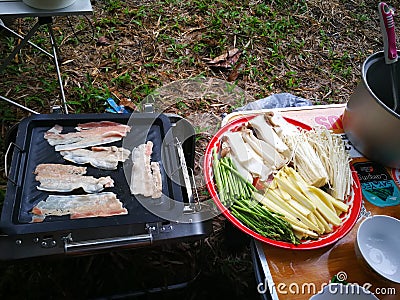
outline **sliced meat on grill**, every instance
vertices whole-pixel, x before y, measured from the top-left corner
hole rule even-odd
[[[148,197],[152,195],[151,179],[152,181],[150,163],[153,144],[150,140],[146,144],[142,144],[134,148],[132,152],[132,166],[131,183],[130,187],[131,189],[131,193],[135,195],[140,194]]]
[[[62,177],[72,175],[82,175],[86,174],[88,168],[84,167],[80,167],[71,165],[66,165],[47,163],[49,164],[39,164],[35,169],[34,174],[36,174],[38,178],[39,177],[45,177],[49,176],[56,177]]]
[[[106,127],[120,126],[120,125],[124,127],[130,127],[126,125],[124,125],[111,121],[102,121],[98,122],[89,122],[80,124],[75,128],[79,131],[91,129],[95,128]]]
[[[50,145],[55,146],[55,151],[64,151],[101,145],[110,143],[121,140],[129,132],[131,128],[130,126],[108,121],[103,121],[101,122],[92,122],[83,124],[79,124],[76,128],[78,131],[76,132],[62,133],[63,127],[59,125],[56,125],[44,134],[44,138],[48,141]]]
[[[150,140],[146,144],[142,144],[134,148],[132,152],[132,164],[131,182],[130,186],[132,194],[137,195],[142,195],[146,197],[158,198],[161,197],[162,187],[162,179],[159,164],[156,162],[151,162],[151,157],[153,144]]]
[[[76,195],[71,195],[67,196],[59,195],[49,195],[46,199],[41,201],[33,208],[31,212],[33,216],[32,222],[40,222],[44,220],[46,216],[57,216],[70,215],[70,219],[86,218],[93,217],[104,217],[129,214],[127,210],[117,198],[116,194],[109,192],[103,192],[98,194]]]
[[[161,197],[162,193],[162,179],[161,175],[160,166],[158,162],[151,162],[151,169],[152,175],[153,189],[152,198],[157,198]]]
[[[96,168],[108,170],[113,170],[117,169],[118,162],[123,162],[130,156],[130,151],[121,147],[121,148],[113,146],[109,147],[92,147],[91,150],[83,149],[79,149],[64,151],[59,152],[64,158],[66,160],[79,164],[89,164]]]
[[[114,181],[110,176],[97,178],[90,176],[84,176],[86,173],[86,167],[79,167],[70,165],[56,164],[41,164],[36,167],[34,174],[36,174],[35,179],[41,183],[37,188],[40,190],[55,192],[70,192],[80,188],[89,193],[96,193],[101,191],[105,188],[114,186]]]

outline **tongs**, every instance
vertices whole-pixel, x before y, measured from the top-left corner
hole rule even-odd
[[[384,44],[384,55],[386,64],[390,65],[390,73],[392,90],[393,98],[393,111],[397,111],[399,105],[398,82],[397,74],[396,65],[398,59],[398,55],[396,46],[396,42],[395,25],[393,17],[394,13],[393,9],[384,2],[380,2],[378,5],[381,31],[383,36]]]

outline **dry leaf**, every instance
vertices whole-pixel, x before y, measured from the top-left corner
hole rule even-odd
[[[236,64],[242,52],[239,49],[236,48],[229,50],[225,53],[213,59],[209,59],[209,58],[204,59],[206,62],[210,67],[214,67],[229,68]]]
[[[231,72],[228,77],[227,80],[229,82],[235,81],[238,77],[243,68],[244,68],[245,64],[244,63],[240,63],[236,65],[236,66]]]
[[[104,36],[100,36],[102,37],[99,37],[96,44],[99,46],[106,46],[111,44],[108,39]]]
[[[119,102],[119,105],[123,105],[123,106],[132,110],[132,111],[136,111],[137,107],[136,106],[130,99],[126,98],[121,98]]]

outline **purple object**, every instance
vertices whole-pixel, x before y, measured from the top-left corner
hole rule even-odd
[[[392,92],[393,102],[393,106],[392,110],[398,114],[399,103],[398,80],[397,74],[396,65],[398,59],[398,55],[396,47],[396,42],[395,25],[393,17],[394,11],[385,3],[381,1],[378,5],[379,14],[381,31],[383,36],[384,42],[384,51],[385,63],[390,66],[390,72]]]
[[[378,6],[379,10],[380,21],[382,34],[384,39],[384,48],[385,58],[386,64],[391,64],[397,62],[398,56],[396,46],[396,42],[395,25],[393,17],[393,11],[385,2],[380,2]]]

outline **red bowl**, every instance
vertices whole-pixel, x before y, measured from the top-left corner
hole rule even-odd
[[[212,151],[214,147],[220,148],[222,136],[228,131],[234,131],[256,116],[247,116],[236,119],[222,127],[218,131],[211,139],[206,149],[204,160],[204,172],[207,188],[213,200],[224,216],[238,228],[244,232],[260,241],[279,247],[283,248],[299,250],[315,249],[330,245],[343,237],[352,229],[358,218],[362,204],[362,192],[360,183],[356,171],[352,168],[353,183],[352,190],[352,195],[344,202],[349,205],[349,209],[346,213],[342,213],[340,217],[342,221],[341,225],[333,228],[333,232],[322,235],[317,239],[313,240],[302,240],[300,244],[296,245],[286,242],[273,240],[265,237],[255,232],[243,224],[233,216],[229,210],[220,201],[213,177],[212,162],[213,158]],[[290,123],[300,128],[311,131],[311,127],[294,119],[284,118]]]

